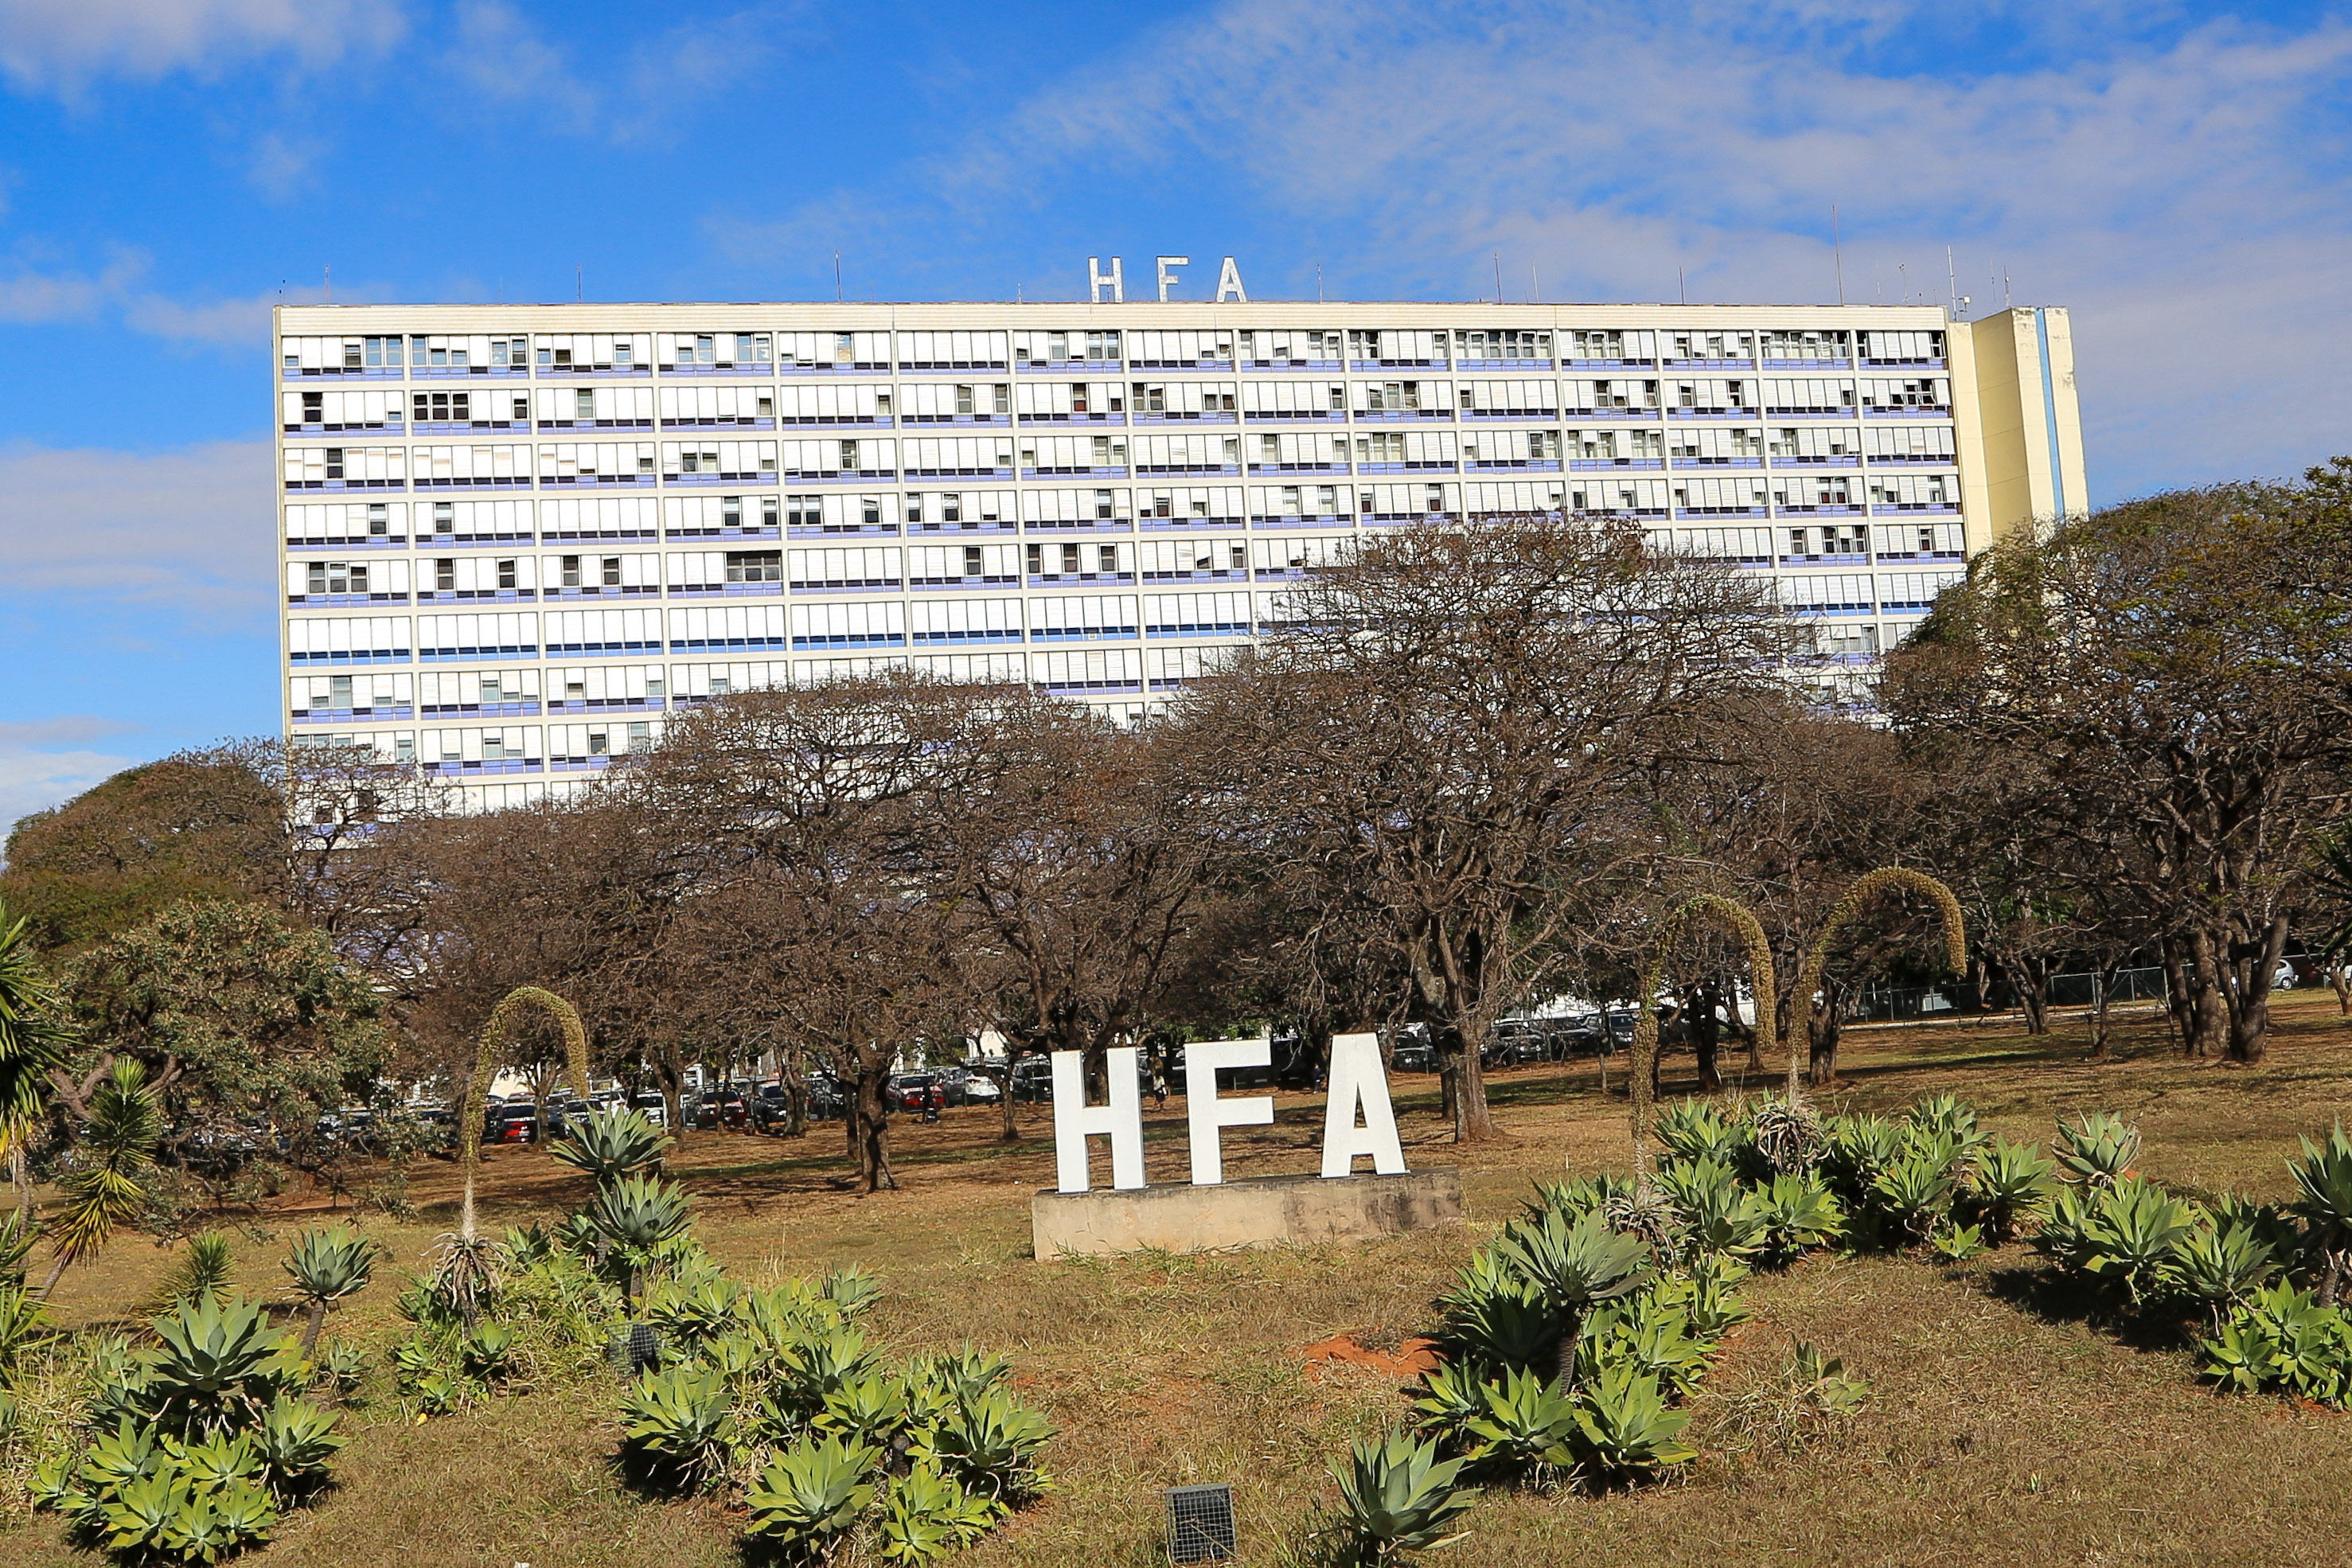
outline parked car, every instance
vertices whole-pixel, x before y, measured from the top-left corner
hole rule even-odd
[[[636,1094],[631,1101],[632,1108],[641,1112],[656,1126],[667,1127],[667,1107],[661,1093],[648,1091]]]
[[[495,1143],[536,1142],[538,1113],[535,1102],[512,1100],[494,1109],[488,1114],[484,1134],[485,1142]]]
[[[885,1097],[891,1110],[919,1112],[930,1107],[946,1103],[944,1087],[939,1075],[928,1072],[894,1074],[886,1085]]]
[[[1002,1092],[997,1079],[976,1069],[958,1069],[961,1077],[963,1100],[966,1104],[995,1104],[1002,1099]],[[1003,1071],[1003,1065],[993,1064],[997,1071]]]
[[[2294,990],[2298,982],[2294,964],[2290,961],[2282,958],[2275,966],[2272,981],[2272,989],[2281,991]]]
[[[1011,1096],[1016,1103],[1050,1103],[1054,1098],[1050,1060],[1034,1057],[1014,1063],[1010,1075]]]

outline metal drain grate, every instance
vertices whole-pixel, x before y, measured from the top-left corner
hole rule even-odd
[[[1205,1484],[1165,1489],[1169,1555],[1172,1563],[1184,1563],[1230,1560],[1237,1554],[1237,1539],[1231,1486],[1223,1484]]]

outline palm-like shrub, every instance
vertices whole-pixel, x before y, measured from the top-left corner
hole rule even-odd
[[[1403,1434],[1391,1434],[1383,1441],[1354,1443],[1348,1464],[1330,1467],[1340,1494],[1340,1509],[1329,1530],[1343,1560],[1356,1568],[1384,1568],[1415,1552],[1435,1550],[1463,1536],[1452,1527],[1476,1500],[1476,1490],[1458,1484],[1465,1461],[1440,1459],[1434,1441],[1415,1442]]]
[[[301,1341],[301,1351],[306,1356],[313,1351],[329,1310],[343,1300],[364,1289],[371,1281],[377,1251],[376,1245],[342,1226],[303,1233],[282,1265],[306,1310],[306,1323]]]
[[[761,1471],[758,1483],[747,1493],[751,1531],[780,1551],[804,1561],[828,1564],[875,1499],[877,1450],[828,1437],[821,1442],[804,1439],[778,1453]]]
[[[2058,1162],[2067,1180],[2096,1191],[2111,1187],[2126,1176],[2142,1146],[2139,1131],[2111,1113],[2099,1112],[2079,1117],[2074,1125],[2060,1123]]]
[[[324,1483],[332,1456],[346,1441],[333,1431],[338,1417],[309,1401],[282,1396],[273,1402],[251,1434],[254,1447],[274,1490],[284,1498],[308,1493]]]
[[[64,1062],[72,1034],[53,986],[42,970],[22,918],[11,921],[0,904],[0,1135],[12,1157],[21,1157],[23,1142],[49,1098],[49,1072]]]
[[[1874,1114],[1832,1117],[1828,1122],[1821,1165],[1822,1173],[1852,1211],[1866,1204],[1876,1176],[1900,1156],[1904,1142],[1903,1129],[1886,1118]]]
[[[1504,1375],[1502,1370],[1473,1357],[1441,1365],[1425,1373],[1423,1390],[1413,1403],[1416,1426],[1449,1448],[1465,1447],[1471,1441],[1467,1432],[1469,1422],[1486,1414],[1486,1386]]]
[[[141,1064],[127,1058],[115,1060],[108,1079],[90,1095],[89,1121],[80,1131],[77,1145],[78,1163],[58,1182],[68,1200],[50,1226],[56,1258],[41,1292],[46,1296],[68,1267],[94,1254],[121,1228],[145,1215],[152,1200],[146,1183],[153,1168],[155,1149],[163,1129],[161,1109]]]
[[[601,1189],[656,1167],[674,1141],[640,1110],[614,1104],[590,1112],[552,1142],[550,1151],[556,1160],[588,1173]]]
[[[1869,1182],[1866,1197],[1872,1207],[1904,1241],[1924,1243],[1950,1211],[1958,1183],[1958,1151],[1949,1135],[1937,1133],[1906,1135],[1898,1156],[1877,1170]]]
[[[159,1311],[201,1297],[225,1297],[229,1291],[235,1255],[228,1236],[217,1231],[208,1231],[190,1237],[174,1263],[159,1282],[148,1300],[148,1310]]]
[[[1751,1193],[1738,1181],[1729,1163],[1711,1155],[1675,1164],[1662,1172],[1658,1181],[1676,1212],[1676,1236],[1686,1252],[1745,1257],[1760,1249],[1764,1243],[1765,1219]]]
[[[1676,1394],[1686,1394],[1695,1388],[1706,1370],[1708,1343],[1694,1338],[1683,1292],[1651,1290],[1631,1297],[1623,1304],[1599,1309],[1589,1318],[1580,1347],[1580,1384],[1589,1383],[1603,1370],[1625,1364],[1650,1375]]]
[[[811,1423],[815,1431],[887,1449],[910,1424],[911,1413],[908,1386],[900,1378],[877,1368],[848,1378],[828,1394]]]
[[[13,1383],[17,1366],[34,1351],[55,1337],[45,1305],[19,1285],[0,1285],[0,1386]]]
[[[1748,1112],[1748,1142],[1761,1173],[1799,1174],[1809,1172],[1819,1163],[1825,1147],[1825,1131],[1819,1115],[1805,1102],[1766,1096],[1754,1104]]]
[[[1573,1384],[1578,1330],[1584,1313],[1593,1305],[1631,1293],[1648,1279],[1654,1263],[1648,1244],[1611,1229],[1595,1215],[1573,1221],[1555,1210],[1538,1221],[1514,1220],[1496,1246],[1499,1256],[1537,1289],[1561,1322],[1555,1355],[1556,1375],[1563,1384]]]
[[[2205,1375],[2245,1393],[2281,1388],[2305,1397],[2342,1405],[2352,1389],[2352,1328],[2341,1312],[2283,1279],[2254,1292],[2231,1312],[2213,1337],[2201,1342]]]

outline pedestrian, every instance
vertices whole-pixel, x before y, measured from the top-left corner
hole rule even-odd
[[[1164,1110],[1168,1096],[1168,1081],[1164,1068],[1155,1064],[1152,1072],[1150,1087],[1154,1100],[1154,1110]]]

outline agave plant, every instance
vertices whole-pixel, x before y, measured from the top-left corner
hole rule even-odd
[[[740,1322],[736,1310],[741,1290],[715,1268],[692,1271],[692,1278],[666,1280],[647,1290],[643,1312],[668,1339],[685,1346],[698,1346],[735,1327]]]
[[[1760,1223],[1759,1255],[1767,1262],[1783,1266],[1811,1248],[1832,1242],[1844,1233],[1844,1213],[1837,1199],[1820,1180],[1809,1174],[1780,1173],[1755,1193],[1755,1205]]]
[[[1571,1222],[1555,1210],[1538,1222],[1514,1220],[1496,1245],[1498,1254],[1539,1291],[1560,1321],[1561,1330],[1555,1354],[1556,1375],[1564,1387],[1573,1384],[1578,1331],[1584,1313],[1595,1304],[1631,1293],[1647,1280],[1654,1267],[1650,1247],[1639,1238],[1612,1230],[1596,1215]]]
[[[501,1322],[481,1322],[464,1339],[459,1349],[461,1363],[467,1373],[487,1383],[495,1383],[510,1375],[514,1368],[515,1354],[520,1337],[516,1330]]]
[[[1937,1134],[1906,1139],[1901,1154],[1873,1174],[1868,1189],[1869,1202],[1906,1241],[1925,1243],[1950,1209],[1958,1180],[1954,1145],[1948,1136]]]
[[[1481,1410],[1464,1425],[1473,1463],[1503,1474],[1516,1476],[1567,1469],[1575,1460],[1570,1446],[1577,1432],[1577,1401],[1572,1394],[1559,1391],[1533,1372],[1513,1371],[1479,1389]]]
[[[2074,1126],[2060,1122],[2058,1161],[2068,1180],[2097,1191],[2108,1188],[2126,1177],[2142,1144],[2138,1130],[2111,1113],[2098,1112],[2079,1117]]]
[[[1588,1321],[1580,1351],[1580,1383],[1589,1382],[1603,1369],[1627,1363],[1653,1376],[1679,1394],[1693,1390],[1706,1368],[1706,1348],[1691,1336],[1690,1319],[1680,1292],[1651,1291],[1637,1294],[1622,1305],[1599,1309]]]
[[[19,1285],[0,1285],[0,1385],[12,1384],[17,1367],[30,1353],[55,1337],[45,1305]]]
[[[1410,1553],[1433,1550],[1458,1540],[1467,1532],[1451,1529],[1477,1499],[1476,1490],[1458,1484],[1465,1461],[1440,1459],[1433,1441],[1415,1442],[1404,1434],[1392,1433],[1382,1441],[1357,1441],[1344,1469],[1336,1460],[1331,1468],[1341,1498],[1339,1512],[1328,1531],[1341,1560],[1356,1568],[1385,1568]]]
[[[1765,1219],[1751,1194],[1738,1182],[1730,1165],[1710,1155],[1694,1162],[1679,1163],[1661,1173],[1659,1182],[1677,1211],[1679,1238],[1688,1253],[1747,1257],[1760,1249],[1764,1240]]]
[[[1468,1424],[1486,1412],[1486,1385],[1502,1374],[1496,1368],[1478,1359],[1466,1359],[1435,1367],[1425,1374],[1423,1390],[1413,1404],[1416,1426],[1450,1449],[1469,1445]]]
[[[309,1401],[282,1396],[272,1403],[252,1435],[255,1449],[267,1472],[271,1489],[283,1499],[311,1491],[325,1481],[331,1458],[346,1440],[333,1432],[338,1417]]]
[[[1042,1415],[1020,1404],[1008,1390],[995,1386],[974,1401],[957,1405],[941,1415],[918,1440],[909,1456],[919,1460],[927,1458],[972,1493],[1011,1504],[1039,1490],[1045,1480],[1036,1460],[1053,1430]]]
[[[501,1282],[495,1262],[499,1246],[487,1238],[460,1232],[442,1235],[436,1247],[425,1296],[445,1319],[456,1319],[471,1331],[484,1308],[495,1298]]]
[[[2022,1220],[2040,1216],[2047,1208],[2056,1189],[2054,1163],[2042,1157],[2036,1146],[2014,1143],[1997,1135],[1982,1149],[1970,1183],[1969,1208],[1990,1244],[2000,1246],[2015,1236]]]
[[[551,1143],[550,1152],[557,1161],[590,1174],[600,1190],[656,1168],[674,1142],[640,1110],[614,1104],[590,1112]]]
[[[2279,1268],[2279,1261],[2252,1226],[2230,1223],[2206,1215],[2186,1234],[2177,1238],[2169,1266],[2169,1280],[2184,1296],[2206,1307],[2217,1329],[2227,1313]]]
[[[714,1371],[672,1369],[644,1373],[622,1395],[622,1424],[627,1448],[646,1462],[646,1468],[684,1489],[701,1486],[725,1471],[734,1426],[731,1412],[734,1398],[725,1380]]]
[[[308,1315],[300,1346],[305,1356],[312,1352],[329,1311],[344,1299],[363,1290],[371,1281],[377,1251],[376,1245],[343,1226],[302,1233],[282,1267],[289,1276]]]
[[[1654,1130],[1666,1156],[1665,1163],[1710,1160],[1728,1163],[1738,1152],[1741,1139],[1738,1129],[1724,1118],[1714,1103],[1698,1100],[1685,1100],[1667,1105],[1656,1117]]]
[[[2284,1279],[2254,1292],[2234,1310],[2214,1337],[2202,1342],[2205,1375],[2246,1393],[2282,1387],[2305,1397],[2342,1404],[2352,1390],[2352,1329],[2339,1310],[2321,1303]]]
[[[1489,1360],[1506,1366],[1530,1366],[1547,1363],[1556,1354],[1563,1323],[1545,1296],[1492,1249],[1481,1249],[1459,1273],[1455,1289],[1438,1300],[1444,1318],[1443,1338],[1461,1355]]]
[[[151,1357],[148,1388],[159,1421],[167,1431],[208,1432],[240,1426],[257,1415],[297,1373],[301,1363],[284,1336],[271,1329],[263,1309],[236,1296],[224,1301],[208,1297],[184,1303],[152,1325],[159,1345]]]
[[[820,1563],[829,1563],[874,1500],[877,1489],[874,1472],[879,1453],[872,1447],[829,1439],[798,1441],[772,1458],[746,1496],[752,1532],[783,1552]]]
[[[2168,1280],[2177,1246],[2192,1232],[2197,1217],[2195,1211],[2142,1178],[2128,1175],[2098,1194],[2084,1212],[2081,1223],[2082,1268],[2122,1284],[2130,1305],[2137,1310],[2155,1289]]]
[[[2289,1163],[2300,1195],[2290,1210],[2305,1224],[2313,1244],[2326,1260],[2319,1300],[2331,1305],[2338,1301],[2343,1288],[2347,1253],[2352,1253],[2352,1142],[2338,1122],[2324,1148],[2301,1138],[2302,1160]]]
[[[1877,1175],[1898,1158],[1904,1143],[1903,1129],[1883,1116],[1867,1114],[1831,1118],[1821,1163],[1822,1173],[1850,1207],[1866,1201]]]
[[[908,1387],[901,1379],[887,1371],[869,1370],[845,1380],[826,1397],[811,1423],[815,1430],[887,1449],[910,1425],[910,1404]]]
[[[917,1465],[892,1484],[887,1496],[879,1532],[880,1555],[885,1562],[905,1565],[924,1563],[980,1539],[1003,1515],[1003,1505],[991,1499],[972,1495],[931,1466]]]
[[[870,1308],[882,1295],[880,1281],[864,1268],[854,1267],[829,1272],[821,1281],[820,1293],[824,1299],[836,1306],[845,1317],[854,1318]]]
[[[634,1303],[644,1272],[656,1249],[685,1233],[689,1223],[688,1202],[681,1187],[646,1176],[628,1176],[599,1190],[588,1212],[599,1236],[617,1253],[627,1269],[624,1295]]]
[[[1587,1477],[1602,1485],[1615,1484],[1645,1478],[1695,1458],[1696,1451],[1679,1440],[1690,1416],[1668,1406],[1656,1378],[1628,1363],[1605,1368],[1580,1391],[1576,1414],[1579,1434],[1574,1449]]]

